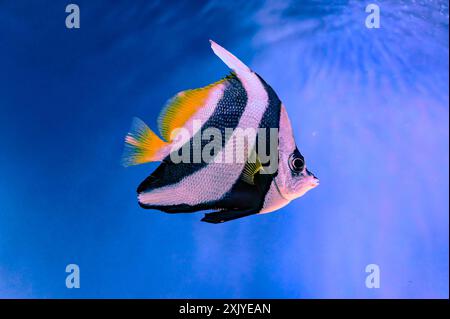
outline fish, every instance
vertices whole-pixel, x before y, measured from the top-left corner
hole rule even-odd
[[[304,157],[297,148],[291,123],[286,108],[270,85],[234,55],[210,39],[211,49],[231,71],[229,75],[204,87],[182,91],[168,101],[158,117],[159,136],[138,118],[134,118],[129,132],[125,138],[125,147],[122,159],[123,166],[128,166],[160,161],[159,165],[137,188],[137,199],[141,208],[158,210],[170,214],[206,211],[201,221],[217,224],[249,216],[275,212],[319,185],[319,180],[307,167]],[[244,139],[238,141],[242,134]]]

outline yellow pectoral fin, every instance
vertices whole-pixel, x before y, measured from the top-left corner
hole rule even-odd
[[[173,98],[168,101],[165,107],[161,112],[158,119],[159,130],[161,135],[166,141],[170,141],[171,132],[178,128],[182,128],[191,117],[205,105],[212,90],[221,84],[225,83],[230,78],[236,76],[232,74],[223,79],[202,88],[183,91],[174,96]]]
[[[125,149],[122,158],[122,162],[124,166],[136,165],[149,162],[162,160],[161,156],[159,152],[162,148],[168,145],[168,143],[159,138],[143,121],[138,118],[134,118],[130,131],[125,138]]]
[[[245,182],[251,185],[255,185],[254,178],[255,174],[257,174],[262,168],[263,170],[262,165],[257,156],[254,152],[253,157],[254,155],[253,162],[251,156],[249,159],[246,163],[242,172],[241,179]]]

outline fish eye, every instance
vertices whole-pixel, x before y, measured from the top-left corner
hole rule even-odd
[[[289,160],[289,164],[291,171],[298,173],[302,172],[304,168],[305,164],[304,159],[303,157],[296,155],[298,154],[293,154]]]

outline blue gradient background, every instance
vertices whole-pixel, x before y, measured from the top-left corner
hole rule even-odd
[[[81,10],[81,30],[65,29],[65,1],[0,1],[0,297],[74,298],[87,297],[214,298],[218,297],[329,298],[448,298],[449,262],[449,138],[448,5],[446,1],[378,1],[381,9],[381,29],[365,29],[365,1],[196,1],[77,1]],[[298,144],[312,171],[322,180],[320,186],[276,213],[251,217],[217,226],[199,222],[202,214],[170,215],[138,208],[134,189],[157,165],[152,164],[124,169],[119,165],[123,139],[133,116],[139,116],[155,129],[156,117],[166,100],[180,90],[202,86],[221,78],[229,70],[209,51],[209,37],[233,51],[272,85],[288,108]],[[376,262],[381,267],[381,289],[365,288],[365,265]],[[81,267],[81,289],[65,288],[65,266],[73,262]]]

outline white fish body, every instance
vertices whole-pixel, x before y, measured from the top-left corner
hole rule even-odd
[[[187,212],[216,209],[215,213],[207,213],[202,220],[207,222],[218,223],[254,214],[265,213],[279,209],[318,184],[318,179],[307,170],[303,157],[296,147],[290,122],[286,110],[271,87],[247,66],[224,48],[211,41],[211,46],[214,52],[234,73],[222,80],[203,88],[181,92],[171,99],[161,114],[159,122],[160,133],[166,141],[161,139],[140,120],[136,120],[126,139],[127,150],[123,159],[126,165],[143,163],[151,161],[163,161],[157,170],[138,186],[138,201],[142,207],[156,209],[171,213]],[[244,161],[224,162],[219,161],[194,163],[191,157],[189,163],[174,163],[172,155],[184,147],[174,148],[175,142],[180,146],[186,146],[193,151],[195,147],[196,138],[212,127],[217,129],[225,136],[226,129],[232,128],[232,134],[223,139],[220,150],[215,154],[215,158],[223,159],[229,154],[258,149],[257,138],[249,138],[246,145],[236,145],[235,139],[240,131],[248,129],[279,129],[277,151],[278,171],[266,173],[267,166],[259,165],[245,157]],[[171,134],[181,127],[188,132],[180,139],[181,134]],[[204,124],[199,127],[195,127],[196,120]],[[258,161],[261,154],[257,154]],[[264,138],[268,139],[269,133]]]

